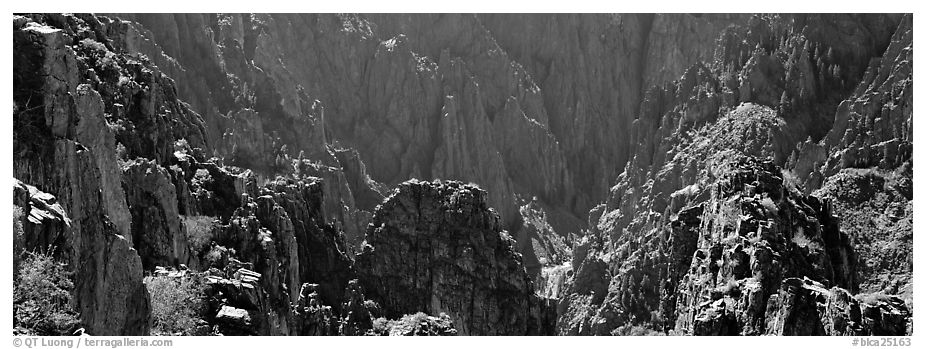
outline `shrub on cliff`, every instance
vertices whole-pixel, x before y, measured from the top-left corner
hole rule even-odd
[[[64,335],[71,334],[79,325],[78,314],[72,307],[71,291],[75,288],[70,273],[66,269],[66,265],[53,259],[51,252],[45,253],[34,253],[28,252],[22,260],[18,278],[14,280],[13,303],[14,326],[34,335]]]
[[[16,280],[21,259],[21,253],[23,249],[23,233],[22,220],[23,212],[21,208],[17,206],[14,206],[13,211],[13,257],[14,263],[13,267],[14,272],[13,277],[14,282]]]
[[[627,324],[629,325],[622,326],[615,329],[611,332],[612,335],[621,336],[665,336],[665,333],[655,330],[646,326],[635,325],[631,325]]]
[[[193,335],[201,321],[201,314],[205,310],[204,291],[204,286],[201,281],[194,277],[185,277],[179,278],[164,276],[148,276],[143,280],[150,295],[152,325],[151,334],[156,335]]]
[[[373,321],[373,328],[369,334],[373,335],[390,336],[456,336],[457,332],[450,317],[443,312],[437,317],[430,316],[421,312],[404,315],[401,319],[393,320],[388,320],[384,318],[378,318]]]
[[[206,216],[181,216],[183,224],[186,229],[187,240],[191,249],[197,253],[201,251],[208,245],[212,238],[212,230],[214,217]]]
[[[13,226],[14,238],[21,238],[22,233],[23,235],[22,220],[23,212],[21,207],[14,206],[13,211]]]

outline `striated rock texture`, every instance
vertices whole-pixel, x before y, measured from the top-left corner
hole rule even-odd
[[[295,309],[304,309],[308,300],[300,300],[311,295],[316,301],[315,307],[332,306],[338,311],[348,279],[353,275],[352,261],[348,253],[344,234],[325,222],[322,206],[325,196],[321,179],[312,177],[278,179],[259,187],[249,172],[240,174],[233,190],[240,191],[238,200],[230,204],[237,208],[227,217],[220,216],[206,227],[206,242],[196,252],[196,264],[202,270],[224,270],[220,277],[229,279],[238,278],[238,270],[256,271],[256,277],[250,283],[254,295],[249,302],[228,304],[235,308],[252,312],[249,330],[253,334],[271,335],[318,334],[337,334],[326,330],[324,316],[314,322],[322,321],[321,328],[307,327],[303,310],[294,313]],[[221,170],[212,178],[217,182],[234,175]],[[308,283],[313,284],[311,293],[304,290]]]
[[[793,278],[784,281],[780,292],[769,297],[769,306],[767,311],[768,323],[767,334],[778,335],[910,335],[910,312],[901,300],[896,297],[861,295],[853,297],[847,290],[836,287],[828,290],[820,284],[807,279],[801,280]]]
[[[585,14],[22,14],[13,17],[14,67],[13,165],[15,202],[27,217],[13,250],[51,248],[74,272],[76,307],[89,334],[148,334],[149,301],[141,276],[174,268],[179,276],[205,279],[207,308],[195,331],[237,335],[663,334],[903,334],[912,332],[912,14],[791,14],[787,15]]]
[[[371,299],[379,303],[388,318],[421,311],[434,314],[445,313],[451,317],[460,333],[466,335],[487,335],[546,334],[553,328],[547,302],[533,293],[533,287],[511,237],[500,228],[498,216],[487,204],[486,192],[474,186],[456,182],[422,182],[413,180],[402,184],[376,211],[366,237],[364,249],[358,257],[358,273]]]
[[[533,244],[522,240],[521,228],[530,229],[529,218],[522,217],[520,197],[536,197],[545,205],[551,227],[562,237],[580,231],[591,203],[599,201],[631,155],[630,127],[647,86],[676,78],[690,63],[710,57],[716,36],[729,24],[746,22],[747,15],[515,15],[427,14],[399,15],[215,14],[115,14],[119,19],[100,19],[127,55],[148,57],[177,82],[177,91],[204,120],[212,153],[226,157],[228,163],[268,173],[287,169],[286,157],[299,154],[328,166],[347,168],[342,157],[332,158],[325,144],[355,149],[372,179],[393,186],[410,178],[465,180],[478,183],[489,192],[489,203],[498,210],[503,224],[520,242],[526,259],[545,258],[549,251],[532,251]],[[370,186],[362,185],[350,190],[364,196]],[[354,199],[364,212],[368,200]]]
[[[149,310],[147,291],[141,281],[142,265],[137,253],[126,240],[116,233],[113,224],[105,220],[101,213],[96,217],[80,217],[68,216],[66,212],[69,202],[60,203],[57,198],[14,179],[13,196],[14,205],[21,207],[26,218],[23,222],[23,244],[17,254],[23,251],[53,251],[74,273],[74,293],[75,307],[87,332],[104,335],[128,334],[135,335],[147,334]],[[97,227],[102,229],[89,232],[85,229]]]
[[[838,286],[854,293],[861,282],[855,248],[858,243],[853,230],[842,231],[835,211],[847,206],[831,199],[800,198],[794,194],[785,205],[777,194],[745,206],[741,201],[769,187],[767,183],[754,183],[727,199],[717,196],[721,169],[740,156],[757,156],[781,167],[768,168],[774,188],[783,184],[792,194],[803,190],[803,178],[795,172],[823,167],[809,156],[826,153],[817,142],[826,142],[827,133],[841,125],[846,103],[839,102],[853,93],[854,86],[870,86],[869,61],[881,54],[893,55],[901,49],[882,51],[889,46],[903,47],[906,16],[777,16],[752,16],[746,25],[727,27],[718,39],[712,62],[692,65],[678,81],[648,90],[632,129],[634,153],[604,204],[589,211],[590,234],[574,247],[571,276],[560,309],[559,334],[634,334],[650,331],[690,334],[785,334],[789,331],[769,329],[776,316],[767,298],[778,291],[784,277],[807,277],[829,288]],[[762,232],[769,235],[751,243],[768,242],[770,251],[739,242],[736,234],[721,233],[725,223],[738,232]],[[756,277],[757,268],[770,262],[781,275]],[[798,250],[774,241],[800,240]],[[901,73],[909,63],[902,58],[894,59]],[[781,314],[788,314],[800,302],[782,306]],[[720,202],[732,199],[735,204],[725,212]],[[813,333],[848,333],[844,328]],[[757,213],[745,207],[766,207]],[[872,329],[859,327],[852,330],[861,333]],[[808,236],[795,239],[796,230]],[[882,27],[899,28],[892,34]],[[755,171],[751,165],[737,171]],[[899,317],[908,319],[904,309]]]
[[[40,233],[45,237],[25,237],[27,241],[36,238],[40,244],[53,244],[74,273],[76,307],[88,333],[100,335],[147,334],[148,329],[148,294],[142,283],[141,262],[130,238],[130,217],[120,183],[120,172],[115,162],[114,136],[102,108],[101,95],[84,83],[83,74],[88,68],[85,60],[74,50],[74,37],[64,30],[30,22],[21,16],[14,19],[14,96],[14,177],[36,187],[27,191],[52,193],[70,224],[31,222],[44,227],[31,232]],[[25,200],[18,202],[25,212],[31,212]],[[147,96],[158,92],[152,89],[140,93]],[[49,194],[35,195],[40,200]]]
[[[522,227],[515,237],[520,251],[529,251],[534,253],[524,253],[522,258],[529,275],[535,278],[540,276],[542,269],[561,264],[570,259],[571,251],[564,237],[559,235],[549,222],[556,219],[547,213],[553,211],[534,198],[520,207],[519,212],[524,221]]]
[[[712,52],[714,39],[728,24],[744,22],[747,16],[731,15],[640,14],[592,15],[563,14],[559,15],[488,15],[478,17],[504,51],[530,74],[542,97],[548,127],[564,153],[566,170],[572,182],[566,182],[567,200],[575,200],[574,207],[583,216],[593,203],[602,200],[600,194],[606,191],[631,155],[630,125],[636,117],[646,89],[652,85],[675,79],[692,63],[708,58]],[[537,181],[537,172],[525,172],[524,180]]]
[[[87,15],[32,15],[14,17],[15,61],[14,175],[41,186],[37,188],[16,184],[16,202],[30,219],[17,249],[52,248],[75,272],[77,309],[88,333],[105,335],[148,334],[148,294],[142,282],[143,269],[152,272],[163,266],[209,270],[208,293],[210,307],[204,320],[225,334],[365,334],[345,330],[338,315],[349,303],[345,289],[354,274],[351,242],[358,245],[369,214],[355,208],[352,184],[363,208],[373,209],[386,189],[370,179],[357,155],[347,150],[328,151],[322,142],[320,148],[338,165],[334,153],[345,159],[346,167],[322,165],[300,157],[281,156],[274,159],[274,172],[287,175],[271,181],[259,173],[224,164],[224,158],[205,158],[216,149],[208,135],[209,124],[177,97],[173,82],[145,56],[128,54],[132,49],[157,47],[141,40],[130,23]],[[342,319],[372,329],[372,316],[357,320],[344,313]],[[57,194],[59,198],[40,192],[42,188]],[[255,170],[265,173],[269,170],[255,165]],[[264,159],[255,153],[249,158]]]
[[[912,150],[912,17],[906,15],[900,23],[883,55],[871,61],[862,80],[850,96],[839,106],[833,128],[822,142],[816,146],[826,155],[814,157],[799,153],[798,159],[813,159],[815,167],[807,179],[809,189],[819,188],[816,194],[833,199],[835,212],[842,217],[842,228],[857,241],[860,262],[861,290],[865,292],[882,292],[901,295],[912,308],[913,171]]]
[[[848,237],[839,231],[837,218],[833,216],[828,203],[790,191],[781,177],[781,170],[770,162],[757,162],[750,158],[734,159],[712,164],[711,176],[718,178],[711,189],[711,198],[704,203],[700,226],[694,230],[697,242],[688,272],[677,282],[677,302],[673,307],[678,317],[674,327],[680,332],[699,335],[762,334],[770,324],[766,312],[768,297],[777,291],[785,278],[801,277],[819,281],[824,287],[839,286],[838,290],[854,292],[857,288],[854,253]]]
[[[190,260],[187,236],[182,230],[180,213],[178,207],[178,196],[169,171],[153,161],[133,160],[124,165],[122,178],[127,200],[130,204],[129,209],[132,215],[132,239],[139,250],[145,268],[151,270],[156,265],[167,265],[190,264]]]
[[[221,159],[204,159],[210,147],[202,118],[177,97],[173,82],[145,57],[126,55],[124,37],[106,35],[125,23],[87,15],[33,15],[14,17],[15,64],[14,175],[58,196],[61,214],[71,218],[68,224],[45,222],[40,229],[27,229],[26,242],[52,245],[75,272],[77,308],[88,333],[105,335],[148,334],[148,296],[142,282],[143,270],[152,271],[157,265],[186,266],[199,269],[224,268],[236,257],[261,273],[253,302],[242,308],[215,308],[217,321],[242,310],[254,313],[246,333],[293,334],[289,303],[296,302],[303,282],[319,282],[322,297],[328,304],[339,304],[353,263],[341,232],[326,218],[324,189],[335,195],[337,186],[323,187],[322,180],[299,175],[262,189],[254,172],[223,166]],[[335,216],[341,207],[335,205],[330,216]]]

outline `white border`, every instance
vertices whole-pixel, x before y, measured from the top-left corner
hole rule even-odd
[[[214,0],[200,1],[169,0],[147,1],[120,1],[110,0],[82,1],[44,0],[31,2],[19,1],[7,2],[3,7],[11,7],[10,12],[182,12],[261,12],[265,13],[294,12],[356,12],[379,13],[440,12],[472,12],[547,13],[552,12],[575,13],[597,12],[615,13],[654,12],[662,13],[737,12],[755,13],[768,12],[837,12],[841,13],[864,12],[913,12],[919,6],[912,1],[866,1],[852,0],[835,2],[829,1],[781,0],[760,2],[736,0],[689,1],[679,0],[620,1],[582,0],[554,1],[528,0],[469,0],[447,1],[431,0],[427,1],[393,0],[382,1],[368,0],[338,1],[248,1],[238,0],[218,1]]]

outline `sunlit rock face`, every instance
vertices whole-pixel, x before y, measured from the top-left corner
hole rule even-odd
[[[50,251],[73,272],[75,308],[87,333],[98,335],[149,334],[151,307],[143,277],[147,274],[203,280],[206,308],[192,333],[267,335],[501,334],[894,335],[912,332],[912,16],[871,14],[707,15],[667,14],[24,14],[13,16],[14,70],[13,159],[14,203],[23,210],[23,234],[14,238],[14,266],[24,250]]]
[[[544,334],[551,330],[555,313],[547,301],[534,294],[532,283],[516,249],[515,241],[501,229],[497,213],[487,205],[487,193],[478,187],[457,182],[428,182],[410,181],[401,184],[376,210],[367,233],[364,247],[358,258],[358,272],[371,299],[380,303],[387,318],[422,310],[431,313],[445,313],[455,320],[456,327],[463,335],[507,335]]]

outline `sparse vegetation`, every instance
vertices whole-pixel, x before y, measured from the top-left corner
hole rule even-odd
[[[151,327],[151,333],[155,335],[192,335],[197,326],[201,321],[201,313],[205,311],[204,286],[196,276],[179,278],[163,276],[148,276],[143,280],[150,295],[151,313],[152,318]]]
[[[626,326],[619,327],[615,329],[611,332],[612,335],[623,336],[664,336],[664,333],[645,326],[633,325],[624,325]]]
[[[778,211],[778,209],[776,205],[772,199],[766,196],[761,199],[760,204],[765,208],[766,212],[770,215],[777,215]]]
[[[797,195],[803,192],[802,191],[800,181],[790,170],[782,170],[781,173],[784,185],[788,192],[793,195]]]
[[[727,280],[727,282],[721,286],[720,285],[717,289],[721,294],[726,295],[735,296],[739,296],[740,292],[740,284],[736,280],[731,278]]]
[[[437,317],[433,317],[421,312],[413,314],[408,314],[397,320],[388,320],[384,318],[378,318],[373,320],[373,326],[369,334],[373,335],[392,336],[441,336],[456,335],[457,331],[453,327],[452,321],[447,314],[442,313]]]
[[[718,220],[720,227],[726,231],[732,231],[736,229],[736,223],[738,222],[741,212],[741,210],[736,205],[732,204],[725,204],[720,207],[720,210]]]
[[[18,207],[19,206],[14,206],[13,211],[13,231],[17,237],[21,237],[23,228],[22,227],[22,219],[23,213],[22,208]]]
[[[857,260],[857,265],[860,275],[860,291],[868,293],[884,292],[889,294],[896,293],[911,282],[913,222],[912,195],[908,196],[908,188],[912,188],[912,176],[910,173],[890,173],[872,169],[845,169],[827,179],[815,194],[831,200],[834,213],[840,217],[840,229],[852,238]],[[906,181],[911,184],[909,187],[897,185]]]
[[[23,246],[23,233],[22,220],[23,212],[21,208],[17,206],[14,206],[13,211],[13,230],[14,266],[14,282],[19,269],[20,258],[21,259],[20,251],[22,251]]]
[[[195,252],[202,251],[209,243],[212,239],[213,234],[212,229],[213,227],[214,217],[208,216],[181,216],[183,224],[186,230],[187,240],[191,249]]]
[[[45,253],[34,253],[30,252],[25,254],[18,277],[14,282],[13,301],[14,326],[36,335],[69,335],[79,326],[79,315],[73,308],[71,292],[74,287],[71,273],[67,271],[65,264],[54,260],[51,252]]]
[[[122,168],[126,167],[126,164],[128,160],[128,156],[126,147],[121,143],[117,143],[116,148],[116,161],[120,168]]]
[[[204,269],[211,267],[221,267],[227,264],[229,256],[235,255],[235,249],[229,249],[219,245],[215,245],[210,247],[203,257],[203,260],[205,268]]]
[[[796,231],[791,241],[802,248],[805,248],[812,251],[815,250],[821,250],[822,246],[818,243],[809,238],[801,231]]]
[[[865,304],[872,305],[876,305],[882,302],[889,302],[892,298],[892,296],[886,294],[880,293],[867,293],[865,294],[859,294],[855,296],[857,300]]]
[[[912,15],[750,15],[610,16],[606,18],[515,16],[418,17],[349,15],[302,17],[268,15],[192,14],[188,16],[25,14],[14,16],[14,175],[31,184],[23,195],[17,181],[14,196],[33,201],[14,210],[14,325],[33,334],[65,334],[81,324],[117,335],[201,333],[208,319],[223,334],[336,334],[429,335],[466,334],[661,334],[751,335],[798,334],[881,335],[912,324],[912,80]],[[866,310],[887,297],[877,292],[909,292],[909,310],[897,303]],[[456,179],[403,191],[413,177]],[[143,278],[143,271],[157,264],[176,266]],[[413,313],[427,304],[453,314]],[[538,207],[522,206],[520,195],[532,196]]]
[[[371,333],[377,335],[387,335],[389,330],[390,321],[385,318],[380,317],[373,320],[372,324],[372,328]]]

